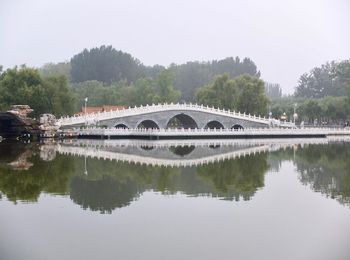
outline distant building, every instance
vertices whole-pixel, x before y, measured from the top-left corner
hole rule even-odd
[[[86,112],[84,107],[83,105],[80,112],[75,115],[82,115],[96,113],[101,112],[121,110],[127,108],[124,106],[118,106],[106,105],[102,105],[104,106],[92,107],[86,107]]]

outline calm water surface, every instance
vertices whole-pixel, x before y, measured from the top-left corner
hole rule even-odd
[[[306,139],[291,142],[287,140],[193,141],[142,142],[138,141],[78,141],[44,144],[0,143],[0,259],[8,260],[139,259],[236,259],[350,260],[350,142],[346,140]]]

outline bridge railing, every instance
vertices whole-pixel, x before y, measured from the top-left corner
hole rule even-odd
[[[289,147],[294,148],[296,144],[325,144],[330,141],[326,139],[295,139],[291,140],[287,138],[285,142],[264,139],[264,140],[245,141],[241,142],[236,140],[228,140],[226,145],[234,144],[234,147],[237,147],[237,142],[243,144],[242,148],[235,150],[218,152],[217,154],[210,154],[197,158],[162,158],[151,156],[146,152],[143,154],[134,154],[128,149],[128,153],[124,153],[123,150],[116,151],[104,148],[111,147],[118,147],[118,143],[114,143],[105,145],[105,141],[100,140],[98,146],[92,144],[90,140],[84,140],[82,144],[81,142],[66,144],[60,144],[56,146],[56,151],[61,154],[67,154],[77,156],[94,158],[106,160],[113,160],[132,163],[170,167],[181,167],[201,165],[229,159],[240,158],[240,157],[263,152],[270,152]],[[155,145],[161,147],[169,147],[169,140],[167,140],[165,146],[157,141],[152,141],[151,145]],[[126,143],[122,140],[117,140],[118,142],[123,141],[121,147],[134,147],[135,145],[128,143]],[[204,141],[206,146],[210,145],[210,142]],[[138,145],[135,146],[138,147],[143,144],[137,141]],[[217,140],[211,140],[212,143],[217,143]],[[247,146],[247,142],[251,144],[253,146]],[[178,145],[178,141],[176,141],[175,145]]]
[[[85,147],[81,147],[60,145],[57,150],[61,154],[71,155],[76,156],[81,156],[106,160],[113,160],[131,163],[143,164],[147,165],[171,167],[183,167],[190,166],[203,165],[215,162],[231,159],[243,157],[252,154],[260,153],[268,151],[270,147],[266,146],[251,147],[243,150],[233,151],[225,153],[221,153],[214,155],[205,156],[201,158],[182,158],[181,160],[175,159],[171,159],[159,158],[144,156],[114,152],[101,149],[89,149]]]
[[[141,106],[137,107],[137,106],[124,109],[109,111],[100,112],[83,115],[75,115],[71,117],[60,117],[59,122],[63,125],[76,124],[80,124],[86,122],[90,122],[94,120],[98,121],[107,120],[113,118],[123,117],[155,112],[171,110],[183,110],[183,109],[195,111],[199,111],[218,114],[223,116],[236,117],[234,118],[248,119],[259,122],[268,124],[271,120],[268,118],[254,115],[233,111],[218,108],[195,104],[189,103],[179,104],[181,103],[171,103],[169,104],[165,103],[163,104],[156,104]]]
[[[300,128],[291,130],[283,128],[257,128],[235,129],[188,129],[180,128],[158,129],[146,129],[138,128],[134,129],[114,128],[103,128],[89,127],[84,129],[74,129],[73,132],[74,135],[97,135],[101,136],[122,135],[149,135],[162,136],[179,135],[177,136],[186,135],[223,135],[227,134],[230,135],[234,134],[241,135],[273,135],[271,134],[279,135],[300,134],[311,134],[334,135],[350,135],[350,128],[345,128],[341,129],[337,128]]]

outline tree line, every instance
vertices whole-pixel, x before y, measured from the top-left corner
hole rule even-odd
[[[306,124],[317,125],[333,125],[342,124],[346,123],[349,118],[350,113],[349,98],[345,96],[339,97],[328,96],[323,98],[318,99],[304,98],[286,97],[272,102],[270,107],[273,117],[281,117],[285,113],[289,120],[293,121],[294,108],[297,115],[296,121],[298,124],[302,122]]]
[[[39,69],[31,68],[25,66],[17,67],[1,72],[0,83],[0,91],[5,94],[0,97],[0,110],[7,110],[11,104],[29,104],[35,111],[35,115],[43,113],[52,113],[58,116],[78,112],[83,104],[85,97],[89,97],[89,106],[114,105],[135,106],[163,102],[199,102],[209,105],[217,105],[226,109],[233,108],[249,113],[260,113],[266,111],[266,104],[262,102],[265,107],[257,109],[243,101],[248,91],[253,95],[262,93],[249,90],[252,84],[261,86],[260,73],[253,61],[248,58],[243,59],[230,57],[225,59],[206,62],[189,62],[181,65],[173,64],[166,68],[160,65],[146,66],[129,54],[116,50],[111,46],[102,46],[98,48],[86,49],[71,58],[70,62],[52,63],[46,64]],[[211,84],[218,86],[221,74],[225,74],[226,80],[230,80],[245,74],[245,77],[237,78],[231,91],[235,89],[240,93],[240,97],[232,99],[232,104],[228,101],[216,103],[209,100],[204,94]],[[216,96],[217,99],[228,97],[224,96]],[[247,89],[243,91],[245,85]],[[237,103],[238,98],[241,102]]]
[[[197,99],[200,104],[208,105],[228,109],[235,111],[247,112],[258,115],[265,115],[267,111],[267,105],[269,101],[264,91],[264,82],[256,77],[246,74],[230,79],[228,74],[223,74],[216,78],[213,84],[202,86],[197,93]]]
[[[128,83],[127,81],[121,81],[108,85],[106,85],[101,82],[95,80],[72,84],[71,88],[77,100],[77,111],[82,106],[84,97],[89,97],[89,105],[93,106],[108,105],[136,106],[157,103],[174,102],[178,101],[181,94],[181,92],[174,89],[173,85],[174,77],[170,70],[163,70],[154,78],[141,78],[132,83]]]
[[[172,64],[167,68],[161,65],[147,66],[143,65],[140,61],[129,54],[115,49],[111,46],[103,46],[88,50],[86,49],[71,58],[70,62],[65,62],[54,64],[52,63],[46,64],[39,70],[43,76],[65,75],[72,83],[79,83],[87,81],[98,81],[106,85],[110,85],[122,81],[129,83],[133,83],[142,78],[148,78],[155,79],[161,71],[168,69],[174,74],[174,80],[173,84],[175,89],[181,91],[180,101],[194,102],[196,91],[202,86],[210,83],[214,80],[215,76],[226,73],[232,78],[243,74],[247,74],[260,78],[260,72],[253,61],[248,58],[230,57],[220,60],[216,60],[204,62],[194,61],[183,64]]]
[[[336,61],[328,62],[318,67],[313,68],[311,71],[300,76],[298,83],[292,96],[284,97],[273,100],[270,107],[273,116],[280,117],[284,112],[292,120],[295,107],[298,116],[297,121],[299,123],[303,121],[310,124],[347,124],[350,119],[350,60],[344,60],[342,61]]]
[[[224,59],[205,62],[194,61],[183,64],[172,64],[166,67],[160,65],[146,66],[131,55],[115,49],[111,46],[103,46],[96,48],[86,49],[71,58],[70,62],[52,63],[46,64],[39,69],[24,67],[17,67],[0,72],[0,110],[7,110],[11,104],[27,104],[34,108],[35,115],[48,112],[59,116],[79,112],[86,96],[89,97],[89,106],[114,105],[135,106],[163,102],[197,102],[202,104],[254,114],[267,115],[271,110],[273,117],[280,117],[285,113],[292,120],[295,107],[298,115],[297,122],[305,121],[309,123],[320,122],[334,123],[339,124],[349,120],[350,108],[350,60],[328,62],[301,75],[294,94],[288,97],[282,97],[282,91],[279,84],[264,83],[260,78],[260,72],[253,61],[249,58],[229,57]]]

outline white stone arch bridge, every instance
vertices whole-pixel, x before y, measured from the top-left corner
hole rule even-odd
[[[60,118],[57,122],[62,129],[75,128],[86,125],[100,125],[110,127],[135,129],[138,128],[156,128],[160,129],[171,128],[183,128],[187,129],[192,128],[229,129],[252,128],[261,128],[276,125],[283,127],[292,127],[295,125],[290,122],[282,122],[278,120],[222,109],[194,104],[156,104],[130,108],[114,111],[108,111],[78,116]]]

